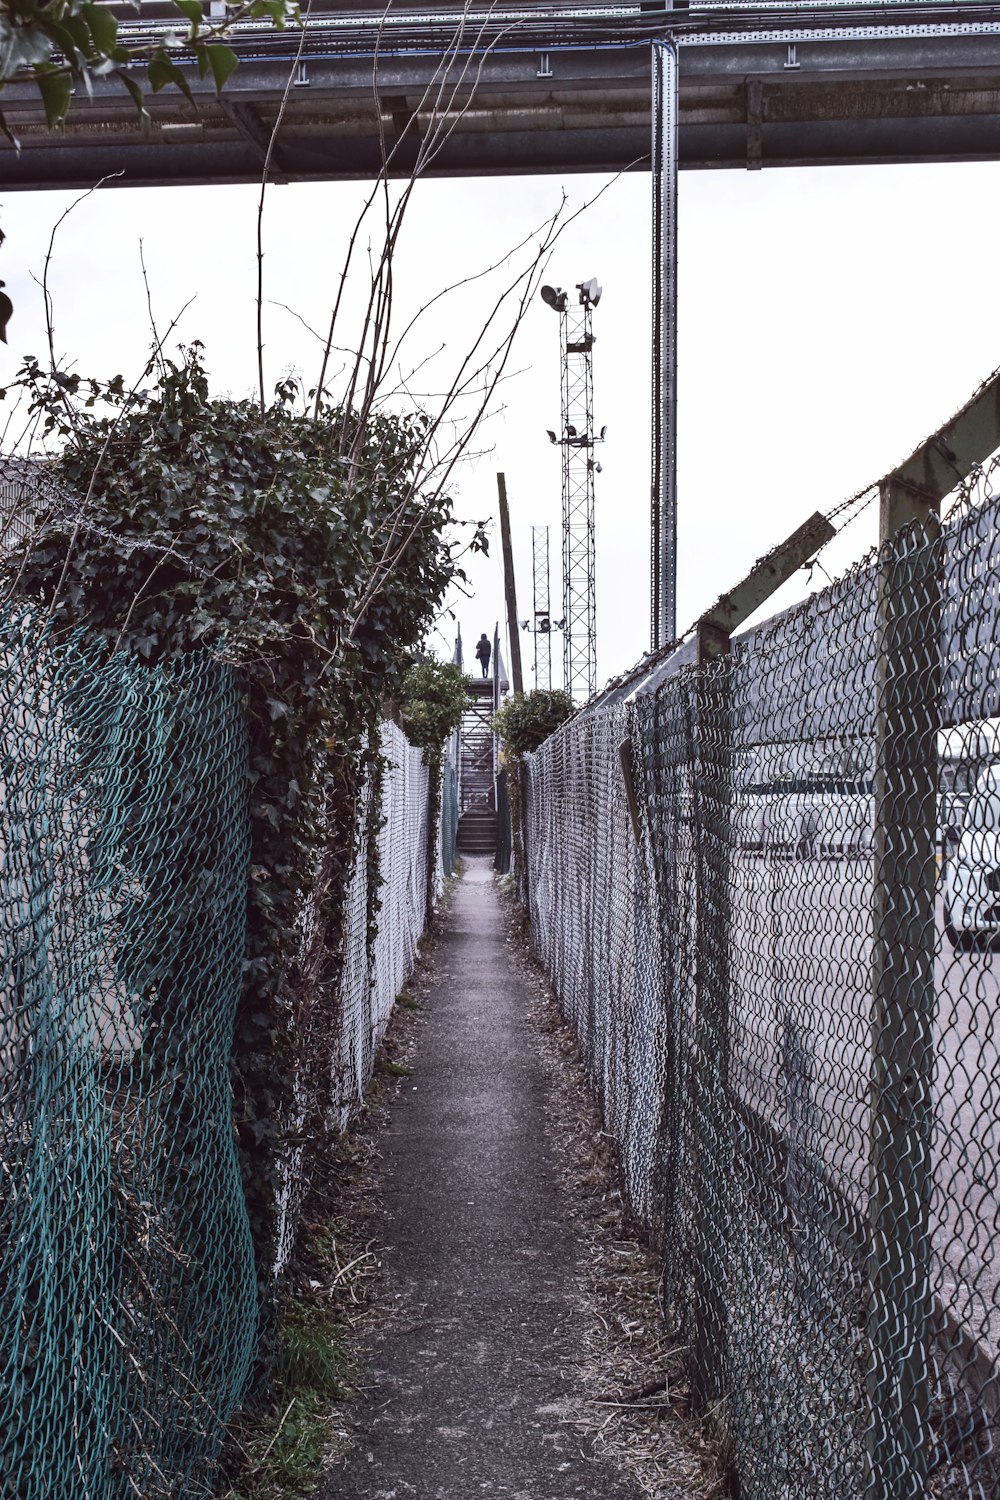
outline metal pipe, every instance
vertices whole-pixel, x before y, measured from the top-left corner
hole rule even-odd
[[[651,646],[656,650],[676,639],[676,401],[677,361],[677,279],[678,53],[672,41],[657,41],[652,44],[652,94],[653,278],[652,449],[651,524]]]

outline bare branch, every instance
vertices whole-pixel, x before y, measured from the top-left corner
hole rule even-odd
[[[263,262],[264,258],[263,241],[263,221],[266,193],[274,150],[284,117],[291,91],[301,60],[307,35],[307,25],[311,12],[313,0],[307,0],[306,10],[301,22],[298,47],[287,77],[281,101],[269,139],[262,170],[257,219],[257,351],[259,400],[262,416],[266,409],[266,403],[263,352]]]
[[[157,352],[157,369],[162,374],[165,368],[162,356],[162,345],[157,331],[152,302],[150,285],[144,257],[144,247],[141,237],[139,243],[139,256],[146,296],[150,326],[153,338],[154,348]]]
[[[106,175],[76,198],[59,216],[52,229],[45,257],[41,285],[43,296],[50,364],[50,374],[58,388],[72,428],[76,431],[76,414],[64,390],[54,378],[59,373],[55,355],[53,303],[49,287],[49,276],[56,238],[59,230],[64,222],[80,204],[109,181],[124,176],[124,171],[120,170]]]

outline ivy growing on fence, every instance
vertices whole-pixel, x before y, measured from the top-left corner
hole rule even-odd
[[[266,1293],[275,1265],[280,1174],[291,1140],[314,1151],[324,1138],[331,1075],[329,1047],[336,1027],[342,904],[354,846],[359,799],[385,695],[399,695],[401,666],[423,634],[457,569],[446,534],[452,507],[446,494],[419,492],[414,482],[427,424],[423,415],[374,414],[361,431],[352,412],[325,407],[316,421],[295,413],[293,385],[280,386],[272,407],[211,396],[198,344],[166,362],[149,392],[127,394],[120,379],[102,385],[26,362],[20,377],[52,438],[62,443],[52,471],[62,497],[22,552],[4,561],[6,587],[50,612],[55,629],[87,625],[105,637],[109,652],[126,651],[149,663],[197,648],[238,664],[246,692],[252,856],[245,979],[232,1057],[237,1123],[260,1280]]]
[[[431,794],[429,812],[431,836],[428,840],[427,902],[426,918],[430,922],[432,915],[434,874],[442,792],[442,761],[446,741],[458,726],[467,702],[464,671],[455,664],[428,659],[416,662],[409,668],[403,681],[402,698],[403,726],[411,743],[422,749],[425,761],[431,773]]]

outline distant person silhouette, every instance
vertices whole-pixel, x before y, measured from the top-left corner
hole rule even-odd
[[[491,653],[492,649],[491,644],[484,632],[479,639],[476,648],[475,654],[481,665],[483,679],[488,676]]]

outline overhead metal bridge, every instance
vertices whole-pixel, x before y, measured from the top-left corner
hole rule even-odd
[[[149,122],[144,128],[123,85],[113,78],[98,82],[90,99],[79,89],[63,134],[49,132],[36,90],[29,82],[4,89],[2,107],[22,149],[4,148],[0,183],[5,188],[77,187],[114,172],[120,185],[231,183],[258,180],[290,74],[293,79],[270,163],[275,180],[347,179],[376,173],[388,151],[393,175],[408,175],[435,108],[446,98],[449,136],[428,169],[441,175],[600,171],[650,165],[651,44],[672,39],[678,55],[679,167],[741,167],[864,162],[951,161],[1000,157],[1000,4],[986,3],[774,4],[616,5],[394,6],[383,12],[345,0],[321,0],[308,13],[304,34],[262,22],[240,24],[229,39],[241,62],[220,96],[182,53],[177,58],[190,80],[195,108],[174,88],[148,98]],[[169,20],[166,6],[121,8],[123,39],[134,44],[161,35]]]

